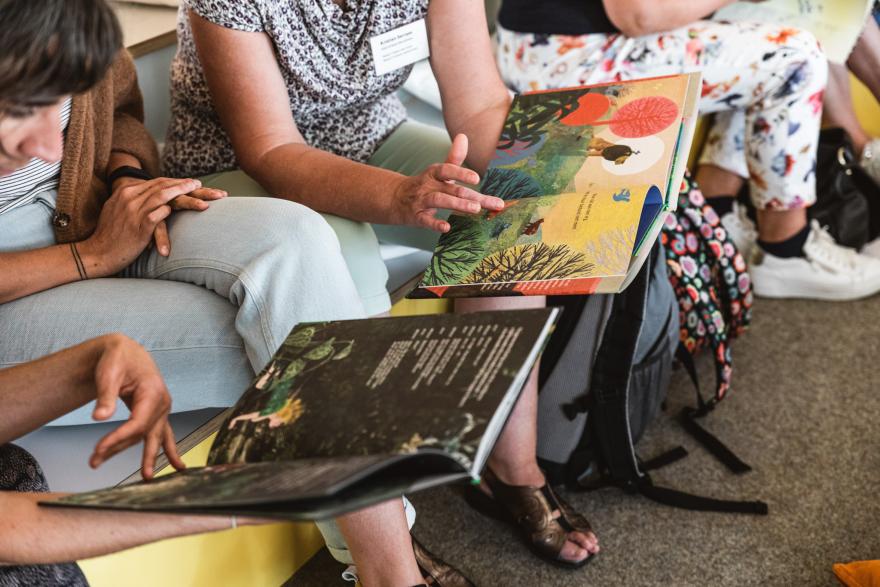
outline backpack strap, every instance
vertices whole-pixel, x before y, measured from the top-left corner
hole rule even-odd
[[[615,296],[610,317],[606,325],[604,336],[596,357],[591,385],[590,401],[593,425],[613,481],[625,485],[633,484],[646,475],[640,468],[633,444],[629,419],[628,400],[631,370],[646,308],[651,262],[657,253],[656,246],[650,260],[646,262],[635,279],[626,290]]]
[[[717,398],[707,401],[703,398],[693,357],[683,344],[679,344],[676,354],[676,358],[685,369],[694,385],[697,401],[697,408],[686,407],[681,411],[680,420],[683,427],[688,433],[717,459],[735,474],[747,473],[753,469],[742,460],[721,441],[697,422],[697,418],[702,418],[712,411],[717,404]]]
[[[629,422],[628,400],[632,366],[637,343],[645,317],[651,262],[647,262],[627,289],[615,297],[613,306],[595,362],[590,397],[591,417],[595,433],[601,447],[612,482],[631,492],[637,492],[659,503],[691,510],[767,515],[768,510],[766,502],[723,500],[699,496],[655,485],[636,454]],[[648,462],[655,466],[682,458],[681,451],[674,450]],[[657,246],[651,253],[652,262],[659,253]]]

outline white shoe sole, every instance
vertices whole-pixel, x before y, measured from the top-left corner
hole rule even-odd
[[[752,266],[749,271],[751,276],[753,293],[759,297],[779,299],[810,299],[826,301],[852,301],[870,297],[880,292],[880,278],[874,282],[863,282],[856,288],[825,283],[818,284],[813,281],[800,280],[796,278],[781,280],[775,275],[762,275],[768,272],[761,270],[760,266]]]

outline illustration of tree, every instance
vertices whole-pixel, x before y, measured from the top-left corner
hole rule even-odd
[[[589,241],[585,248],[586,256],[595,266],[596,272],[601,275],[615,274],[627,270],[633,251],[634,241],[637,234],[637,227],[631,226],[625,229],[620,228],[602,232],[597,240]]]
[[[513,200],[528,197],[540,196],[544,194],[540,184],[535,179],[523,172],[515,169],[493,167],[487,170],[481,190],[483,194],[492,195],[507,200]]]
[[[618,136],[626,138],[640,138],[656,134],[666,129],[679,118],[679,108],[673,100],[660,96],[653,96],[636,99],[619,108],[608,123],[611,131]]]
[[[580,107],[579,99],[590,90],[585,89],[581,91],[573,90],[568,91],[521,95],[517,97],[505,123],[497,148],[502,151],[512,148],[518,141],[531,146],[539,142],[546,126],[551,123],[567,116]]]
[[[258,380],[257,385],[248,392],[236,409],[239,414],[220,430],[209,457],[209,463],[224,463],[266,460],[271,452],[267,447],[284,447],[284,427],[294,423],[307,408],[299,397],[303,385],[310,375],[332,361],[345,359],[352,353],[354,340],[314,339],[324,324],[315,324],[297,330],[283,343],[271,365]]]
[[[588,261],[584,254],[574,250],[565,244],[551,245],[544,243],[527,243],[501,250],[486,258],[468,275],[461,282],[466,284],[509,282],[587,277],[594,273],[595,265]]]
[[[483,228],[472,218],[460,216],[451,216],[450,220],[451,230],[441,236],[430,264],[427,269],[423,278],[422,285],[443,285],[457,282],[461,277],[471,271],[475,265],[479,263],[485,253],[485,238]]]

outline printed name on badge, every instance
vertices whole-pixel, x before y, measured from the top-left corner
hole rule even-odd
[[[430,54],[425,18],[419,20],[382,34],[374,36],[370,40],[376,73],[382,75],[424,59],[428,58]]]

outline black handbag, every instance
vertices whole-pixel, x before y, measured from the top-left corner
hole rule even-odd
[[[858,163],[852,143],[846,132],[840,128],[828,128],[820,131],[816,171],[816,203],[808,209],[809,218],[816,220],[828,230],[838,244],[860,250],[864,245],[880,236],[880,186]],[[755,211],[749,196],[747,183],[738,196],[739,201],[745,205],[751,218],[755,219]]]
[[[880,235],[880,186],[858,163],[851,140],[842,128],[828,128],[820,132],[816,174],[817,184],[817,202],[809,209],[809,216],[827,228],[837,243],[857,250]]]

